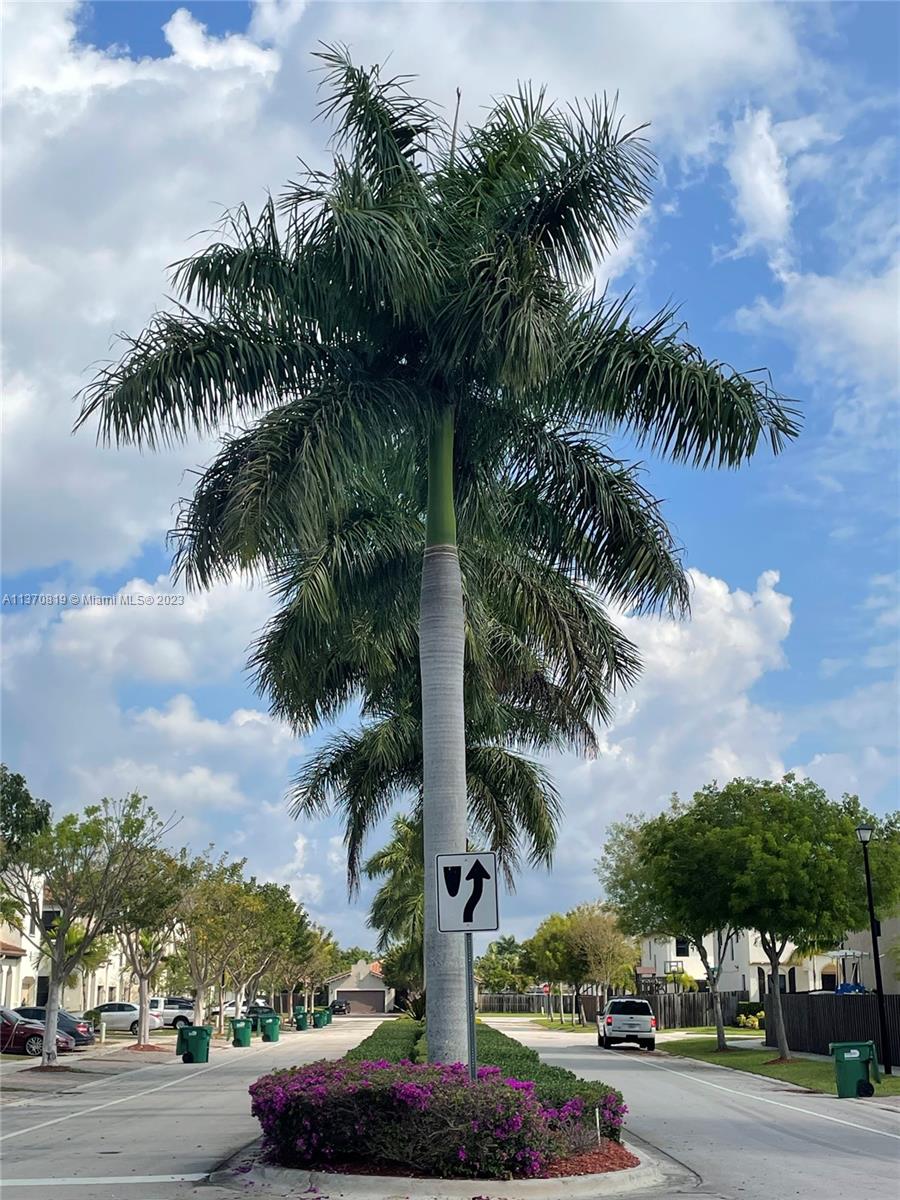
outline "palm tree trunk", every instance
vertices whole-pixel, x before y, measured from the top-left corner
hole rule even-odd
[[[453,409],[446,408],[432,431],[429,444],[428,510],[420,603],[420,665],[422,688],[422,731],[424,768],[425,958],[428,1052],[430,1061],[467,1061],[466,994],[463,934],[442,934],[437,931],[435,855],[466,851],[467,818],[463,683],[464,649],[464,616],[460,568],[456,542],[453,478]]]

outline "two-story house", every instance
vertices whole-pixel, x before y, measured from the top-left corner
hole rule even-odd
[[[743,931],[731,940],[726,951],[720,979],[720,991],[747,991],[750,1000],[759,1000],[770,987],[770,966],[757,934],[752,931]],[[706,990],[706,973],[699,955],[686,938],[645,937],[640,942],[642,974],[646,977],[650,969],[657,978],[664,978],[674,964],[680,964],[680,969],[695,979],[701,989]],[[822,975],[832,961],[829,955],[799,956],[794,953],[794,947],[789,943],[783,954],[778,984],[782,992],[803,992],[823,989]],[[716,962],[716,938],[712,935],[703,941],[710,961]]]

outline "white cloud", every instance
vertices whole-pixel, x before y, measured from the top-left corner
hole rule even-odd
[[[163,27],[164,34],[171,48],[174,63],[198,69],[227,70],[247,70],[253,73],[268,74],[278,69],[280,61],[276,53],[260,48],[247,38],[236,34],[230,34],[223,37],[209,37],[205,25],[195,19],[186,8],[177,10]],[[268,5],[255,14],[258,29],[267,31],[279,28],[279,21],[283,21],[282,6]]]
[[[151,582],[136,577],[107,597],[117,603],[87,603],[65,608],[51,630],[53,652],[108,675],[170,683],[220,679],[244,668],[248,646],[272,611],[272,601],[264,590],[251,588],[242,583],[214,585],[210,590],[196,595],[175,591],[166,575]],[[96,593],[84,594],[101,599]]]
[[[772,131],[772,118],[768,108],[755,111],[747,111],[743,119],[735,124],[731,150],[726,159],[726,165],[734,190],[734,204],[736,216],[743,230],[734,253],[741,254],[761,247],[769,256],[775,270],[782,271],[786,264],[786,244],[790,235],[792,204],[788,188],[786,164]]]
[[[325,891],[325,884],[322,876],[305,870],[308,851],[310,847],[309,839],[301,833],[296,836],[293,843],[294,849],[293,857],[288,863],[276,868],[272,873],[275,879],[289,885],[293,896],[300,903],[315,905],[322,901]]]
[[[262,711],[249,709],[236,709],[224,723],[200,716],[193,698],[183,693],[171,698],[163,709],[149,708],[134,714],[133,719],[136,725],[160,736],[159,741],[168,744],[182,753],[192,753],[239,748],[247,754],[265,755],[303,752],[291,729]]]
[[[108,763],[94,768],[78,766],[74,768],[74,774],[81,784],[83,794],[91,800],[103,795],[116,797],[135,791],[146,795],[155,808],[163,815],[173,812],[180,814],[208,813],[213,810],[231,813],[247,807],[249,803],[234,775],[228,772],[217,772],[208,767],[197,765],[180,772],[168,769],[153,761],[138,762],[132,759],[117,757]]]
[[[900,262],[894,261],[875,274],[857,275],[851,271],[834,277],[812,273],[788,273],[781,301],[773,303],[763,299],[737,313],[739,328],[749,331],[765,330],[803,348],[797,359],[798,370],[808,379],[828,378],[833,385],[846,386],[861,381],[867,384],[886,384],[894,390],[900,380],[900,342],[898,338],[898,312],[900,308]]]
[[[278,43],[284,41],[301,19],[307,7],[307,0],[254,0],[248,34],[251,39],[258,42],[271,42]]]

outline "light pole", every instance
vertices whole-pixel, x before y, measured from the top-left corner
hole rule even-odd
[[[892,1074],[890,1043],[889,1045],[881,966],[878,947],[878,925],[875,913],[868,848],[874,830],[871,825],[861,824],[856,829],[858,840],[862,844],[871,934],[873,961],[874,966],[881,1052],[885,1074]]]

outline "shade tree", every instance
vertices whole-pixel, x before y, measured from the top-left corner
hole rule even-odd
[[[614,908],[624,931],[635,937],[685,938],[702,962],[713,1003],[718,1050],[727,1049],[719,985],[728,949],[739,930],[733,915],[732,893],[735,847],[710,815],[696,804],[686,805],[674,797],[667,811],[653,818],[634,816],[612,826],[607,835],[603,855],[596,869],[609,902]],[[714,949],[711,956],[707,945],[711,939]]]
[[[172,950],[184,898],[191,884],[191,870],[187,851],[173,853],[161,847],[155,847],[144,855],[133,871],[116,932],[121,951],[138,985],[138,1044],[149,1043],[150,1019],[150,988],[160,974],[163,963]]]
[[[24,916],[22,934],[46,957],[50,970],[43,1047],[43,1064],[54,1065],[57,1057],[56,1040],[61,993],[66,980],[79,966],[98,940],[113,934],[121,923],[131,884],[145,856],[155,850],[172,826],[161,821],[142,795],[134,793],[120,800],[105,799],[78,814],[70,813],[31,832],[4,860],[0,871],[6,889],[19,898]],[[48,911],[56,914],[52,921],[45,920]]]

